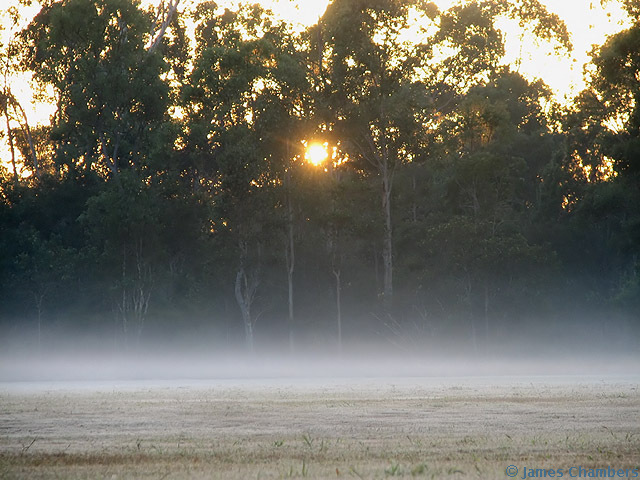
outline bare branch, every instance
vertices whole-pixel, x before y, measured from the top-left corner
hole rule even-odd
[[[177,10],[180,0],[169,0],[169,4],[165,6],[164,0],[162,0],[157,13],[155,24],[158,28],[151,34],[155,36],[148,49],[149,53],[153,52],[161,42],[166,32],[166,30],[171,22]]]
[[[41,173],[37,153],[35,148],[31,131],[26,113],[22,106],[9,89],[7,89],[5,93],[7,102],[6,109],[10,103],[14,110],[22,119],[19,123],[21,129],[27,141],[32,157],[36,177],[39,181],[41,178]],[[9,124],[7,120],[7,127]]]

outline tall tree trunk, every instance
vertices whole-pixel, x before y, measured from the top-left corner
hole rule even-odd
[[[336,282],[336,305],[337,325],[338,343],[338,347],[340,354],[342,351],[342,320],[341,297],[341,273],[340,269],[336,269],[334,268],[333,272]]]
[[[382,190],[381,203],[384,221],[384,226],[382,246],[383,274],[383,305],[388,312],[391,308],[393,303],[393,242],[391,198],[394,175],[394,164],[391,158],[386,137],[377,141],[368,133],[363,136],[364,142],[360,144],[357,140],[354,142],[363,158],[374,167],[380,176]],[[380,118],[384,119],[385,113],[381,106]],[[381,125],[380,130],[385,131],[385,126]]]
[[[235,293],[236,301],[241,311],[245,334],[246,345],[249,352],[253,354],[254,348],[254,320],[252,317],[251,311],[258,285],[258,274],[248,275],[245,267],[248,251],[246,243],[241,241],[239,245],[241,258],[235,281]]]
[[[383,281],[383,300],[386,308],[391,308],[393,300],[393,242],[392,223],[391,202],[392,174],[389,170],[388,164],[385,160],[381,173],[382,179],[382,205],[384,217],[383,249],[382,253],[383,259],[384,274]]]
[[[140,237],[136,252],[136,283],[132,290],[132,305],[136,323],[136,346],[139,346],[142,335],[145,325],[148,309],[153,288],[153,273],[150,268],[145,262],[143,254],[144,250],[143,239]]]
[[[478,352],[478,335],[476,321],[476,317],[473,306],[473,289],[471,277],[468,273],[466,279],[464,301],[467,305],[470,322],[472,344],[474,352]]]
[[[289,341],[289,348],[292,353],[295,347],[294,343],[294,327],[295,323],[294,312],[294,301],[293,278],[295,267],[295,254],[294,231],[294,218],[293,205],[291,195],[291,173],[290,171],[291,165],[287,170],[285,178],[286,182],[287,222],[287,241],[286,245],[285,256],[287,271],[288,299],[288,319]]]
[[[245,270],[241,266],[236,275],[235,286],[235,294],[236,300],[241,311],[245,333],[245,339],[247,348],[249,352],[254,352],[253,323],[251,316],[251,307],[252,301],[249,282]]]
[[[291,204],[289,199],[288,212],[288,239],[286,255],[287,265],[288,297],[288,314],[289,336],[289,348],[293,353],[294,347],[294,304],[293,281],[293,276],[295,265],[295,257],[293,227],[293,214]]]
[[[121,274],[121,295],[116,303],[121,323],[123,343],[126,350],[131,346],[139,346],[145,324],[153,288],[153,274],[143,256],[144,248],[142,237],[133,248],[129,242],[123,242]],[[131,253],[135,254],[135,258],[128,259]]]
[[[42,306],[44,298],[44,293],[39,293],[35,294],[35,300],[37,312],[37,340],[38,352],[41,353],[42,344],[41,340],[42,336],[41,334],[42,330]]]
[[[328,243],[331,260],[332,272],[335,279],[336,309],[338,351],[342,354],[342,304],[341,300],[342,290],[341,274],[342,258],[340,235],[340,230],[337,222],[331,224],[328,239]],[[335,168],[331,161],[329,167],[331,177],[334,183],[334,187],[340,186],[340,171]],[[331,200],[331,209],[332,215],[336,215],[338,210],[338,200],[337,195],[338,189],[335,187]]]
[[[129,333],[127,303],[128,303],[126,286],[127,282],[127,247],[125,242],[123,245],[122,275],[122,296],[121,301],[119,308],[121,315],[122,323],[121,321],[122,329],[123,339],[125,350],[128,350],[128,339]]]

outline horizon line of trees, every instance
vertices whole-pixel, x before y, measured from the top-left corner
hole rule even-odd
[[[135,0],[45,0],[40,12],[0,50],[4,79],[0,102],[9,157],[0,173],[0,327],[9,336],[31,331],[40,346],[57,332],[99,332],[112,338],[117,349],[131,349],[164,334],[179,338],[210,338],[213,345],[242,339],[252,351],[255,338],[295,347],[307,340],[341,349],[343,339],[379,338],[404,348],[424,348],[430,342],[461,337],[474,350],[526,333],[615,336],[637,349],[640,319],[640,2],[621,0],[633,24],[594,50],[585,88],[568,106],[555,104],[550,89],[540,80],[530,82],[504,62],[505,37],[499,26],[506,20],[562,52],[572,48],[566,26],[537,0],[465,0],[443,11],[428,1],[378,0],[333,0],[318,23],[300,32],[257,5],[244,4],[232,11],[204,1],[179,14],[177,0],[147,11]],[[53,91],[56,110],[49,125],[32,127],[11,91],[10,78],[14,72],[29,72],[42,87]],[[324,144],[329,156],[322,166],[306,161],[306,145]]]

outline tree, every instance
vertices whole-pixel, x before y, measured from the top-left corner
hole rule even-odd
[[[0,319],[13,325],[21,318],[40,318],[43,333],[50,328],[82,328],[78,318],[115,327],[116,339],[132,348],[167,326],[185,334],[199,323],[225,340],[241,334],[250,352],[269,331],[291,346],[308,338],[341,346],[344,338],[369,332],[424,349],[423,335],[463,334],[478,348],[538,313],[600,308],[634,318],[638,289],[639,117],[637,22],[595,51],[588,86],[559,122],[559,106],[548,107],[552,95],[541,81],[528,81],[504,64],[505,22],[518,25],[524,33],[563,48],[569,46],[565,26],[536,0],[462,1],[443,11],[423,0],[333,0],[319,23],[300,34],[257,5],[225,10],[212,2],[197,2],[191,16],[196,28],[193,46],[176,0],[157,2],[158,7],[145,12],[136,0],[51,0],[0,57],[5,80],[0,89],[0,115],[8,148],[0,182],[0,280],[3,295]],[[11,89],[19,58],[40,84],[52,86],[59,107],[50,125],[31,127]],[[324,165],[312,167],[305,160],[305,144],[321,143],[330,155]],[[637,0],[624,0],[630,15],[638,14]]]
[[[549,96],[547,89],[539,82],[529,83],[519,75],[506,69],[496,72],[486,81],[471,87],[457,103],[457,108],[441,124],[441,158],[436,163],[414,165],[398,178],[404,195],[398,195],[398,204],[404,208],[401,251],[411,251],[411,242],[420,245],[420,249],[398,263],[415,294],[415,301],[421,311],[429,311],[423,304],[433,303],[435,298],[449,308],[459,308],[455,314],[460,318],[467,318],[473,345],[477,348],[480,339],[487,341],[497,332],[499,323],[494,320],[508,314],[514,317],[519,313],[510,311],[510,303],[531,309],[530,298],[540,298],[543,273],[553,267],[553,258],[540,247],[538,235],[531,235],[531,223],[536,216],[538,188],[545,166],[553,160],[554,135],[545,121],[542,105]],[[414,179],[422,175],[426,184],[420,193],[423,197],[419,209],[414,205],[408,208],[407,202],[415,202],[414,196],[407,193],[417,187],[408,188],[409,174]],[[427,284],[434,291],[425,293]]]
[[[236,13],[226,9],[221,15],[214,4],[202,4],[195,11],[197,44],[194,68],[183,90],[186,111],[189,117],[185,134],[186,150],[192,159],[194,175],[202,183],[211,186],[210,193],[216,212],[215,227],[227,236],[235,246],[237,263],[233,277],[235,298],[242,315],[248,349],[253,349],[253,333],[257,316],[254,307],[265,257],[273,251],[265,246],[272,243],[276,222],[276,205],[273,190],[284,178],[277,175],[286,172],[288,164],[296,153],[294,142],[285,132],[291,128],[290,111],[294,107],[284,101],[286,95],[281,60],[287,48],[279,45],[283,37],[280,25],[273,25],[268,14],[258,6],[242,7]],[[292,277],[293,269],[292,208],[290,200],[285,199],[286,217],[289,223],[287,238],[287,262],[289,293],[289,312],[292,317]]]
[[[444,116],[455,110],[459,98],[469,87],[495,70],[504,52],[503,37],[495,25],[498,15],[516,18],[524,24],[534,24],[534,32],[541,37],[558,37],[561,42],[569,42],[563,24],[536,1],[508,2],[472,2],[459,5],[441,13],[433,3],[384,0],[373,2],[337,0],[330,4],[315,30],[315,39],[311,52],[318,51],[314,65],[319,89],[324,95],[326,129],[341,137],[340,148],[364,170],[374,173],[380,182],[383,225],[382,252],[384,275],[382,291],[385,305],[391,307],[393,292],[393,247],[392,194],[394,178],[399,168],[428,155],[427,133]],[[417,16],[425,24],[419,31],[425,40],[419,44],[406,41],[406,34],[412,27],[410,16]]]
[[[567,155],[562,166],[570,178],[565,194],[565,215],[573,233],[578,236],[591,238],[589,242],[584,242],[579,260],[572,255],[567,255],[567,261],[581,267],[577,269],[594,297],[603,302],[618,301],[627,308],[634,303],[625,300],[636,287],[638,256],[640,252],[640,218],[636,206],[640,200],[640,73],[640,27],[637,1],[626,1],[625,7],[633,20],[631,27],[610,37],[605,44],[593,51],[593,62],[589,69],[588,86],[577,98],[565,117],[564,127],[567,137]]]
[[[56,146],[56,160],[60,167],[73,171],[94,169],[106,177],[117,179],[121,169],[133,168],[140,170],[145,166],[149,141],[156,140],[167,111],[167,86],[160,76],[166,69],[165,63],[156,50],[145,48],[152,29],[152,17],[141,10],[134,0],[72,0],[47,4],[21,34],[24,50],[24,67],[32,71],[39,82],[53,86],[56,96],[57,105],[51,137]]]
[[[164,264],[165,249],[159,243],[161,239],[161,200],[151,186],[145,186],[131,171],[122,175],[118,184],[109,185],[89,200],[86,210],[79,219],[90,241],[85,246],[84,255],[92,260],[101,273],[99,277],[103,284],[104,296],[113,310],[117,328],[116,334],[126,349],[139,344],[144,330],[151,300],[160,276],[159,268]]]
[[[319,118],[326,123],[325,129],[334,132],[341,132],[341,147],[351,157],[366,162],[379,177],[381,185],[381,204],[384,222],[384,232],[382,245],[384,270],[383,297],[386,305],[391,306],[393,291],[393,257],[391,196],[395,169],[410,155],[407,148],[421,124],[416,116],[427,104],[419,83],[413,80],[419,58],[415,54],[414,47],[401,40],[400,33],[408,28],[409,5],[403,2],[355,2],[338,1],[331,3],[316,28],[315,46],[320,56],[315,61],[319,87],[328,111]]]
[[[18,173],[16,165],[16,148],[18,142],[16,129],[12,128],[11,123],[13,121],[17,122],[19,126],[19,131],[24,141],[22,142],[27,148],[22,151],[23,158],[31,160],[24,163],[30,164],[37,179],[41,181],[42,175],[42,171],[32,132],[25,110],[13,94],[7,83],[5,76],[5,88],[0,94],[0,110],[5,118],[5,122],[8,141],[11,153],[11,163],[13,171],[14,180],[18,180]]]
[[[35,316],[38,332],[46,331],[45,326],[51,326],[70,317],[78,304],[82,302],[83,284],[78,281],[82,272],[80,251],[84,243],[85,237],[76,220],[85,207],[86,200],[95,193],[95,184],[88,179],[84,182],[57,179],[45,175],[40,182],[15,182],[3,179],[0,184],[2,239],[0,243],[0,279],[2,299],[2,314],[15,318],[18,323]],[[37,335],[43,339],[45,335]]]
[[[16,140],[17,130],[21,133],[25,143],[29,148],[23,158],[31,160],[31,167],[37,179],[41,180],[41,170],[29,122],[25,111],[21,104],[12,92],[11,84],[19,70],[20,45],[16,36],[15,30],[22,20],[19,10],[14,7],[0,13],[9,21],[3,23],[10,25],[9,34],[9,40],[6,45],[0,44],[0,68],[3,79],[3,84],[0,90],[0,112],[4,116],[7,139],[11,156],[11,164],[14,181],[18,181],[19,177],[16,154]],[[12,127],[11,123],[18,123],[18,128]]]

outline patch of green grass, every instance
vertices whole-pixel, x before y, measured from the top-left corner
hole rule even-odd
[[[402,476],[404,473],[403,469],[401,468],[400,464],[396,463],[392,463],[389,467],[385,469],[385,475],[388,476]]]
[[[420,463],[412,468],[411,473],[412,477],[413,476],[425,475],[428,471],[428,466],[424,463]]]
[[[313,440],[310,435],[305,433],[305,434],[302,435],[302,438],[307,447],[309,447],[311,450],[313,447]]]

